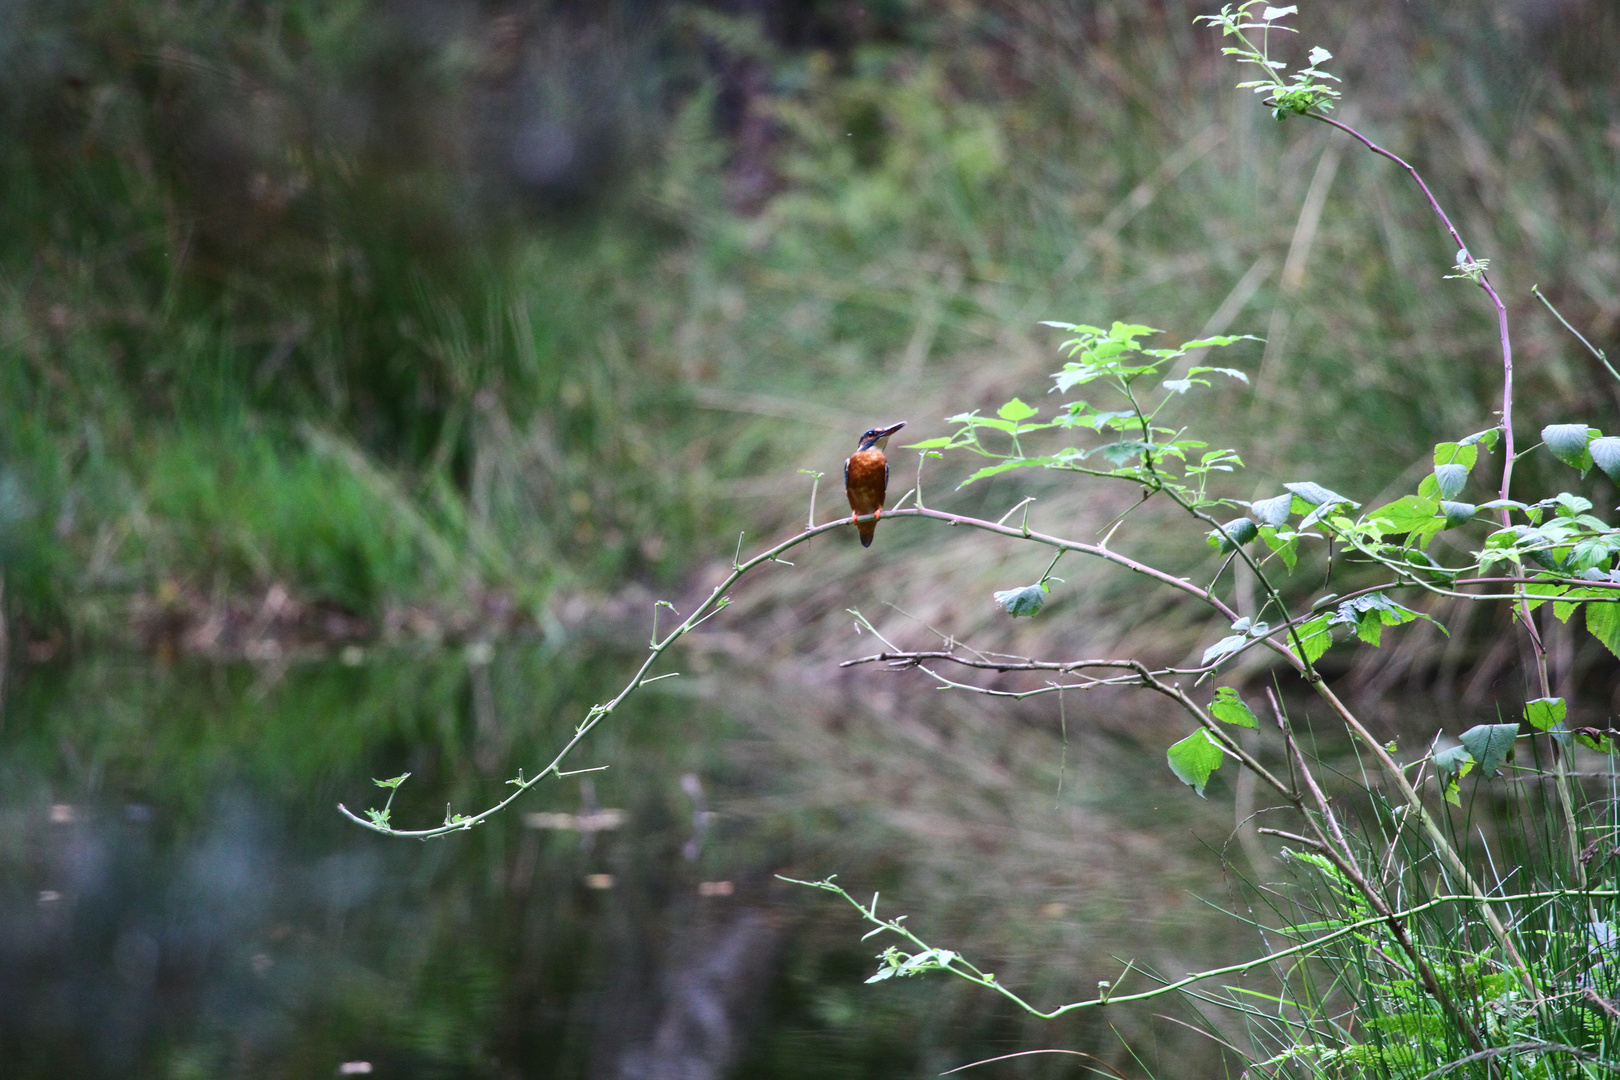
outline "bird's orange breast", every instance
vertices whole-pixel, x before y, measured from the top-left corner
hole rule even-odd
[[[888,469],[884,453],[875,449],[855,452],[846,462],[846,485],[849,502],[853,511],[858,514],[870,514],[882,508],[885,500]]]

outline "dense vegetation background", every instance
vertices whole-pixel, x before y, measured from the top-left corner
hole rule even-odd
[[[728,551],[735,529],[765,530],[803,515],[807,466],[831,472],[868,422],[906,417],[921,434],[947,413],[1039,386],[1051,349],[1036,320],[1134,318],[1184,338],[1203,331],[1257,332],[1270,342],[1248,358],[1259,389],[1222,419],[1268,446],[1257,480],[1307,463],[1315,476],[1399,476],[1439,437],[1487,425],[1495,373],[1490,317],[1443,274],[1453,252],[1385,164],[1254,109],[1183,1],[959,4],[940,0],[567,3],[8,1],[0,20],[0,558],[14,655],[37,662],[99,640],[230,655],[292,643],[553,630],[631,582],[674,584]],[[1489,3],[1316,4],[1304,13],[1304,39],[1331,45],[1363,127],[1420,165],[1485,256],[1514,308],[1528,425],[1613,401],[1615,386],[1531,301],[1532,282],[1611,350],[1620,321],[1620,86],[1608,61],[1620,44],[1620,17],[1598,0],[1499,0]],[[886,574],[975,585],[971,566],[931,561],[901,533],[886,534]]]

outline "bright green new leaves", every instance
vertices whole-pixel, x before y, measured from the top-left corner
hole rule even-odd
[[[1582,423],[1548,425],[1542,429],[1541,436],[1549,451],[1561,461],[1584,474],[1594,463],[1587,444],[1595,438],[1601,436],[1601,432]]]
[[[1524,714],[1526,721],[1539,730],[1546,731],[1563,721],[1567,714],[1567,707],[1563,698],[1552,697],[1535,699],[1525,703]]]
[[[1161,395],[1137,386],[1144,376],[1157,375],[1192,350],[1223,347],[1252,338],[1225,336],[1191,341],[1178,348],[1148,348],[1143,339],[1160,332],[1148,326],[1115,322],[1109,328],[1048,321],[1048,325],[1074,334],[1060,346],[1067,362],[1052,376],[1057,392],[1095,384],[1118,399],[1101,409],[1086,401],[1070,401],[1050,421],[1037,421],[1038,410],[1015,397],[988,417],[977,410],[949,417],[946,422],[958,426],[953,435],[926,440],[906,447],[923,451],[964,448],[993,461],[964,480],[962,486],[1015,469],[1035,467],[1138,481],[1152,491],[1172,489],[1186,502],[1202,507],[1226,502],[1204,499],[1204,488],[1212,475],[1242,467],[1239,457],[1230,450],[1209,450],[1207,442],[1180,437],[1184,429],[1158,425],[1156,419],[1162,410],[1197,386],[1212,386],[1206,375],[1224,375],[1245,383],[1248,377],[1232,367],[1191,366],[1181,378],[1164,380]],[[1051,452],[1030,453],[1024,443],[1030,436],[1052,430],[1101,435],[1099,443],[1062,446]]]
[[[386,828],[390,824],[391,806],[392,798],[404,781],[410,777],[411,773],[405,773],[390,779],[384,780],[373,779],[373,783],[378,787],[388,789],[389,795],[384,807],[380,809],[372,808],[368,809],[366,813],[371,823],[377,826]]]
[[[1515,724],[1488,724],[1474,726],[1458,737],[1461,743],[1486,777],[1494,777],[1506,760],[1511,757],[1519,726]]]
[[[890,946],[878,958],[883,964],[876,973],[865,981],[868,985],[895,977],[908,977],[935,970],[950,970],[950,965],[960,955],[953,951],[944,949],[927,949],[915,954],[908,954],[896,947]]]
[[[994,602],[1012,617],[1028,616],[1032,617],[1038,613],[1044,605],[1047,593],[1047,586],[1038,584],[993,593]]]
[[[1236,37],[1240,46],[1223,48],[1223,54],[1237,57],[1239,63],[1258,65],[1266,77],[1238,84],[1243,88],[1268,96],[1274,117],[1279,121],[1287,116],[1330,110],[1340,94],[1322,80],[1338,81],[1336,77],[1319,69],[1333,55],[1319,45],[1309,52],[1309,66],[1295,71],[1286,83],[1279,73],[1287,68],[1283,61],[1271,60],[1268,51],[1268,32],[1272,30],[1297,32],[1276,21],[1298,12],[1296,6],[1276,7],[1265,5],[1264,0],[1247,0],[1237,5],[1224,5],[1219,15],[1200,16],[1198,20],[1220,27],[1223,36]],[[1258,45],[1248,36],[1251,31],[1261,31]],[[1251,12],[1257,7],[1261,8],[1258,18]]]
[[[1425,549],[1432,537],[1448,526],[1448,517],[1441,516],[1442,504],[1438,500],[1417,495],[1408,495],[1369,512],[1364,517],[1365,521],[1378,527],[1383,534],[1391,536],[1405,535]]]
[[[1231,687],[1219,687],[1210,706],[1210,713],[1222,722],[1245,728],[1258,728],[1258,721],[1252,712],[1235,689]]]
[[[1197,794],[1202,798],[1209,778],[1222,763],[1225,754],[1205,730],[1199,730],[1168,748],[1167,757],[1169,766],[1178,779],[1194,789]]]
[[[1038,415],[1038,410],[1029,406],[1016,397],[998,409],[997,415],[1002,419],[1015,424]]]

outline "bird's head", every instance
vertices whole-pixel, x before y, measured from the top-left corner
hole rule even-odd
[[[885,427],[868,429],[859,438],[858,451],[873,449],[884,450],[889,437],[906,425],[903,421]]]

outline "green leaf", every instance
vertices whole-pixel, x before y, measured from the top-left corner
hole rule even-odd
[[[1167,755],[1168,764],[1174,774],[1184,783],[1194,788],[1195,792],[1202,798],[1209,778],[1222,764],[1225,754],[1202,728],[1168,748]]]
[[[1363,518],[1368,521],[1381,520],[1387,523],[1389,534],[1405,534],[1422,529],[1435,519],[1440,508],[1437,500],[1408,495],[1364,514]]]
[[[1436,752],[1433,756],[1432,761],[1437,771],[1443,775],[1464,775],[1471,770],[1475,762],[1465,746],[1457,745]]]
[[[1195,376],[1206,373],[1217,373],[1248,383],[1248,376],[1240,370],[1226,367],[1202,366],[1192,367],[1188,372],[1189,376]],[[1195,347],[1190,344],[1187,348]]]
[[[1250,508],[1258,521],[1265,525],[1280,526],[1286,522],[1291,512],[1293,495],[1286,493],[1270,499],[1261,500],[1250,503]]]
[[[1586,448],[1592,461],[1616,484],[1620,484],[1620,438],[1612,435],[1593,439]]]
[[[1613,747],[1612,742],[1608,735],[1597,728],[1576,728],[1572,733],[1578,743],[1597,752],[1607,754],[1611,752]]]
[[[392,789],[397,789],[412,774],[406,773],[387,780],[381,780],[373,779],[373,783],[378,787]]]
[[[1459,779],[1473,769],[1475,763],[1465,747],[1457,745],[1435,753],[1432,758],[1440,782],[1445,800],[1453,805],[1461,807]]]
[[[1029,406],[1016,397],[998,409],[997,414],[1004,419],[1017,423],[1037,415],[1038,410]]]
[[[1477,513],[1477,507],[1473,504],[1454,501],[1441,501],[1440,506],[1447,529],[1459,527],[1471,521]]]
[[[1494,777],[1512,753],[1514,742],[1520,725],[1516,724],[1490,724],[1478,725],[1466,731],[1459,737],[1462,744],[1477,763],[1485,777]]]
[[[1620,657],[1620,603],[1610,602],[1589,603],[1585,605],[1586,628],[1615,655]],[[1612,595],[1617,591],[1610,589],[1607,593]]]
[[[1045,456],[1041,457],[1008,459],[980,469],[963,481],[958,487],[964,487],[978,480],[1018,468],[1031,467],[1044,467],[1057,461],[1056,457]]]
[[[1140,457],[1152,450],[1156,449],[1155,445],[1139,440],[1122,440],[1097,448],[1113,465],[1120,466]]]
[[[1565,719],[1567,712],[1566,702],[1560,697],[1537,698],[1525,703],[1524,717],[1531,725],[1539,730],[1547,731]]]
[[[922,450],[944,448],[949,447],[953,441],[953,437],[947,436],[925,440],[914,444],[907,444],[901,448],[908,449],[917,449]]]
[[[1308,663],[1313,663],[1323,655],[1332,645],[1331,618],[1330,614],[1322,614],[1300,625],[1296,632],[1304,651],[1303,659]]]
[[[1042,609],[1046,600],[1046,590],[1042,585],[1037,584],[1020,588],[994,592],[993,597],[995,603],[1013,617],[1027,616],[1032,617]]]
[[[1249,639],[1247,634],[1235,634],[1223,638],[1204,651],[1202,659],[1202,665],[1206,666],[1236,651],[1244,646]]]
[[[1219,687],[1210,706],[1210,713],[1222,722],[1245,728],[1258,728],[1258,721],[1234,687]]]
[[[1565,585],[1557,585],[1538,582],[1532,582],[1525,585],[1524,590],[1529,597],[1543,597],[1548,599],[1562,595],[1570,588]],[[1526,601],[1530,610],[1534,610],[1546,602],[1546,599],[1531,599]],[[1560,621],[1567,621],[1567,614],[1560,617]]]
[[[1542,429],[1541,436],[1544,443],[1552,454],[1566,464],[1584,473],[1592,466],[1593,460],[1588,450],[1589,437],[1600,433],[1583,423],[1548,425]]]
[[[1296,512],[1304,513],[1313,507],[1343,503],[1348,503],[1358,509],[1360,505],[1314,482],[1285,483],[1284,487],[1305,504],[1305,508]]]
[[[1261,537],[1270,549],[1281,557],[1290,573],[1294,570],[1297,560],[1299,539],[1298,534],[1290,533],[1285,538],[1272,525],[1260,528]]]
[[[1440,517],[1441,504],[1434,499],[1409,495],[1365,514],[1362,519],[1369,522],[1380,521],[1384,523],[1386,532],[1391,535],[1402,535],[1409,534],[1425,546],[1432,536],[1447,527],[1447,518]]]
[[[1233,551],[1238,547],[1248,543],[1257,537],[1259,530],[1253,521],[1245,517],[1234,519],[1225,523],[1208,535],[1207,542],[1218,549],[1220,553],[1225,554]]]
[[[1474,441],[1461,443],[1445,442],[1434,446],[1433,463],[1436,467],[1459,464],[1467,470],[1471,470],[1477,460],[1478,448]],[[1481,436],[1472,436],[1471,439],[1478,440]]]
[[[1450,500],[1460,493],[1465,485],[1469,472],[1468,468],[1460,464],[1435,465],[1433,472],[1438,488],[1438,494],[1442,500]]]

